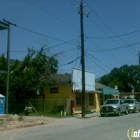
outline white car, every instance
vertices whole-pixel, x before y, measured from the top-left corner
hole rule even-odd
[[[140,103],[135,99],[126,99],[125,98],[124,103],[128,103],[128,109],[129,113],[131,111],[133,111],[134,113],[138,111],[140,112]]]

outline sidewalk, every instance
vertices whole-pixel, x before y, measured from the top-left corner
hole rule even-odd
[[[99,117],[100,115],[100,113],[94,112],[90,114],[85,114],[85,117],[88,118],[95,117]],[[74,117],[81,118],[82,114],[77,114],[75,115],[74,116]]]

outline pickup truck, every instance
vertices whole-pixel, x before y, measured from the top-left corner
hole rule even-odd
[[[127,116],[128,112],[128,104],[123,102],[121,99],[107,99],[103,105],[101,106],[100,110],[100,114],[101,116],[110,115],[116,115],[120,116],[122,114],[120,113],[125,113]]]

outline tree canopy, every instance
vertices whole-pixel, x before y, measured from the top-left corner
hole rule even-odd
[[[106,85],[114,88],[115,85],[117,85],[120,92],[131,92],[132,90],[139,91],[139,75],[140,77],[139,71],[139,67],[140,66],[136,65],[127,66],[129,65],[124,65],[119,68],[116,68],[112,69],[110,73],[103,76],[96,80],[99,82]]]
[[[58,62],[55,58],[54,56],[47,56],[45,52],[44,48],[42,48],[38,51],[37,51],[33,49],[29,48],[27,54],[23,60],[24,61],[19,61],[17,60],[13,63],[10,66],[10,74],[9,93],[10,97],[16,98],[17,99],[26,98],[30,98],[34,97],[35,94],[36,96],[37,91],[49,85],[50,83],[50,75],[52,75],[56,73],[58,68]],[[7,69],[6,68],[7,62],[3,55],[1,58],[0,56],[0,67]],[[2,73],[0,76],[0,82],[1,80],[4,81],[0,83],[6,83],[6,78]],[[2,86],[3,88],[1,92],[4,93],[5,93],[6,89],[6,86],[4,85],[0,85],[0,90]],[[3,75],[3,79],[2,77]]]
[[[2,73],[0,73],[0,93],[5,95],[6,91],[6,74]],[[3,70],[7,71],[7,62],[4,56],[4,54],[2,54],[0,58],[0,70]]]

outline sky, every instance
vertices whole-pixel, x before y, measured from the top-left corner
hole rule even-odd
[[[71,73],[73,68],[77,68],[81,69],[81,64],[80,60],[81,52],[81,42],[80,19],[79,8],[81,0],[0,0],[0,21],[4,22],[3,19],[7,20],[16,25],[17,26],[11,25],[10,48],[10,58],[13,59],[23,60],[27,52],[28,48],[32,48],[39,51],[41,47],[45,48],[46,55],[52,56],[55,55],[59,63],[58,66],[58,73]],[[85,70],[95,73],[95,78],[98,78],[106,74],[109,74],[113,68],[117,67],[118,68],[126,64],[129,65],[139,65],[138,56],[140,41],[140,1],[138,0],[96,0],[83,0],[84,6],[83,11],[84,9],[84,38],[85,60]],[[4,53],[6,57],[7,47],[7,30],[0,30],[0,55]]]

